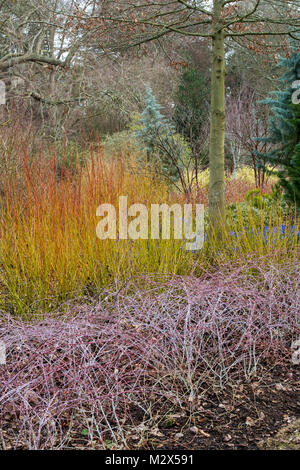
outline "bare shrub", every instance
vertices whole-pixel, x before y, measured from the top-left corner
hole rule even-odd
[[[226,265],[220,272],[204,275],[202,279],[190,277],[176,277],[172,279],[141,278],[133,281],[125,287],[103,291],[102,300],[95,303],[70,307],[68,314],[59,315],[31,324],[12,318],[3,318],[0,330],[0,337],[7,347],[7,365],[0,368],[0,441],[3,447],[38,449],[67,447],[71,439],[81,435],[83,428],[90,442],[98,441],[104,448],[107,438],[126,445],[126,429],[137,424],[136,409],[140,410],[141,416],[152,420],[154,407],[187,409],[192,412],[202,395],[212,386],[222,388],[228,384],[263,376],[266,370],[278,365],[288,366],[291,361],[291,343],[299,334],[300,291],[299,287],[300,265],[290,263],[280,267],[273,266],[267,258],[232,269]]]

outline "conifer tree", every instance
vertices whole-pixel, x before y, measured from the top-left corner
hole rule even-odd
[[[286,198],[291,201],[300,203],[299,195],[300,183],[299,163],[300,153],[300,104],[293,104],[293,97],[295,94],[295,85],[300,79],[300,53],[295,50],[289,58],[283,58],[279,60],[279,65],[287,70],[279,79],[279,83],[283,89],[271,92],[269,98],[262,102],[269,105],[271,109],[271,117],[269,121],[269,137],[259,139],[260,142],[265,142],[272,145],[272,150],[266,153],[256,153],[265,171],[268,172],[267,165],[275,166],[279,169],[273,172],[278,175],[280,184],[284,190]]]
[[[209,108],[209,92],[206,78],[195,68],[186,68],[181,75],[176,97],[176,105],[173,119],[175,123],[177,131],[190,141],[192,148],[197,148],[197,144],[199,140],[199,136],[203,122],[207,119]]]
[[[151,88],[147,86],[146,92],[145,107],[141,115],[140,121],[141,125],[140,129],[136,132],[136,136],[142,140],[146,147],[148,159],[152,153],[156,151],[157,145],[158,136],[167,133],[171,131],[170,127],[165,118],[161,113],[162,106],[157,102]]]
[[[136,137],[142,141],[146,148],[147,158],[147,163],[154,164],[155,171],[163,175],[168,179],[173,182],[177,181],[179,177],[181,163],[180,160],[180,151],[176,141],[176,133],[175,129],[161,113],[162,106],[156,100],[151,88],[147,87],[146,92],[145,107],[141,115],[140,124],[139,128],[135,133]]]
[[[299,211],[300,205],[300,104],[293,105],[295,117],[290,121],[294,126],[295,132],[298,136],[298,142],[295,147],[290,160],[285,163],[283,163],[282,168],[278,173],[280,183],[284,190],[287,201],[288,200],[292,203],[296,204]]]

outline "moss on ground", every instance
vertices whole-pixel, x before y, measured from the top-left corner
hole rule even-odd
[[[260,445],[260,448],[264,450],[300,450],[300,419],[287,426],[282,428],[275,437],[268,439]]]

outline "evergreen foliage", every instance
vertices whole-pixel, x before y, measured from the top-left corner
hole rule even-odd
[[[173,182],[177,181],[179,177],[179,171],[181,167],[182,152],[185,148],[182,140],[176,133],[174,126],[165,118],[161,112],[162,107],[156,100],[151,88],[147,87],[146,92],[145,107],[141,115],[140,124],[135,132],[135,136],[142,142],[146,149],[148,163],[155,164],[155,170],[166,177]]]
[[[291,121],[295,128],[295,132],[298,136],[298,142],[295,147],[290,160],[283,163],[282,168],[278,173],[280,183],[283,188],[285,193],[286,199],[293,203],[296,203],[297,207],[300,208],[300,105],[298,104],[293,106],[294,110],[295,117]]]
[[[151,88],[147,86],[146,92],[145,107],[141,115],[140,121],[141,125],[140,129],[136,132],[136,136],[142,140],[146,146],[147,151],[149,155],[155,151],[157,146],[157,140],[159,135],[171,133],[171,129],[165,117],[161,113],[162,106],[157,102]]]
[[[300,205],[300,104],[292,104],[292,97],[295,90],[293,86],[294,82],[300,79],[300,52],[294,51],[290,58],[280,58],[279,65],[287,70],[279,79],[279,85],[285,84],[284,88],[270,93],[270,97],[262,102],[269,105],[271,109],[271,117],[269,121],[269,135],[265,138],[257,139],[261,142],[265,142],[272,145],[272,150],[266,153],[257,153],[260,163],[267,173],[266,165],[270,165],[279,168],[275,172],[279,178],[279,183],[284,190],[285,198]]]
[[[181,133],[184,137],[190,141],[192,147],[196,147],[203,121],[207,119],[208,110],[209,94],[205,77],[195,68],[186,68],[182,73],[176,96],[176,105],[173,119],[176,127],[177,132]]]

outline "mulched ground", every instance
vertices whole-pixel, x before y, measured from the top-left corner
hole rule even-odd
[[[147,441],[140,443],[134,443],[134,439],[130,439],[131,448],[148,449],[172,449],[183,450],[190,449],[217,450],[236,449],[245,450],[258,449],[261,442],[275,435],[282,427],[290,424],[300,417],[300,373],[299,366],[295,366],[289,370],[274,369],[269,376],[260,382],[254,380],[251,384],[245,385],[240,384],[223,393],[211,393],[207,395],[190,420],[183,416],[175,415],[159,425],[159,436],[153,436],[149,435]]]
[[[151,419],[143,414],[140,409],[131,409],[135,421],[126,429],[127,446],[121,443],[117,445],[107,439],[107,449],[116,450],[260,450],[265,441],[275,436],[281,428],[288,426],[300,418],[300,366],[292,366],[288,369],[277,366],[260,380],[256,378],[248,384],[235,384],[223,392],[209,392],[196,403],[191,411],[191,406],[187,406],[187,410],[175,409],[171,413],[163,410],[161,406],[153,409]],[[67,449],[103,449],[101,443],[96,440],[91,442],[79,432],[73,431]]]
[[[259,449],[262,442],[274,436],[283,427],[295,422],[300,416],[300,366],[292,366],[288,369],[278,366],[261,380],[255,379],[247,384],[235,384],[223,392],[209,391],[191,406],[187,404],[187,409],[174,409],[170,414],[170,408],[165,413],[161,406],[152,410],[152,418],[147,417],[139,410],[132,409],[134,420],[126,429],[127,447],[121,443],[117,445],[107,439],[107,449],[116,450],[126,449],[147,450],[242,450],[254,450]],[[78,425],[77,430],[71,433],[68,449],[103,449],[102,444],[95,439],[92,443],[83,435]],[[8,419],[7,423],[2,423],[2,429],[8,437],[18,424]],[[5,448],[8,450],[16,447],[12,440],[11,445]],[[24,445],[20,442],[17,448],[24,449]]]

